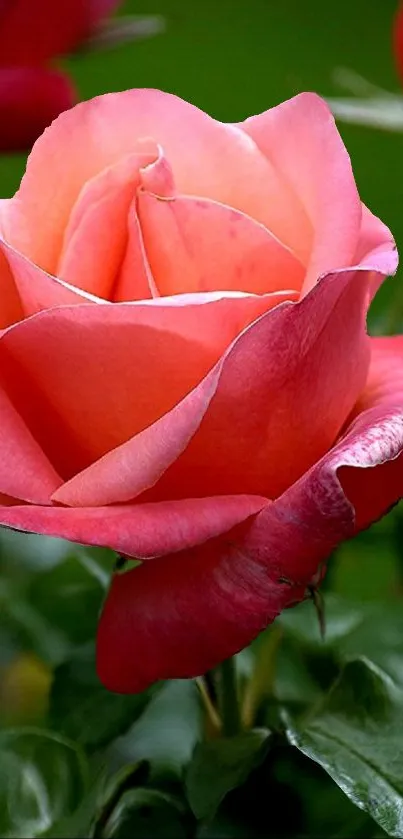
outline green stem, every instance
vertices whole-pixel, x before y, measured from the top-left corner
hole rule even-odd
[[[233,736],[239,733],[242,729],[239,705],[237,676],[235,662],[234,658],[229,658],[216,668],[215,672],[216,676],[217,696],[220,715],[222,722],[222,732],[224,736]]]

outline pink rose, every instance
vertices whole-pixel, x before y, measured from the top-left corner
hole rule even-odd
[[[248,644],[284,607],[303,598],[321,563],[338,543],[383,514],[403,493],[403,338],[371,339],[365,332],[368,303],[385,276],[397,269],[396,249],[388,229],[361,204],[346,151],[326,105],[316,95],[304,94],[238,125],[224,125],[176,97],[156,91],[134,90],[85,102],[60,117],[34,146],[19,193],[1,204],[1,322],[0,460],[1,524],[110,548],[122,555],[141,558],[141,565],[114,577],[98,630],[98,669],[102,681],[114,691],[135,692],[156,679],[197,675]]]

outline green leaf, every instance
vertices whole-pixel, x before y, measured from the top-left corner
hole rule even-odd
[[[158,688],[156,685],[147,691],[137,695],[125,695],[115,694],[105,689],[100,682],[95,670],[95,653],[93,644],[88,644],[76,650],[69,660],[56,669],[50,697],[50,719],[52,726],[70,738],[78,741],[90,751],[106,745],[128,729],[143,711],[149,700]]]
[[[357,603],[332,595],[325,595],[326,635],[324,642],[320,637],[314,612],[310,603],[304,603],[292,610],[283,613],[279,620],[287,637],[293,640],[298,647],[302,647],[316,655],[332,657],[339,665],[359,656],[367,657],[381,668],[403,687],[403,613],[400,601],[388,601],[377,603]]]
[[[262,762],[267,752],[270,733],[265,729],[255,729],[230,738],[224,738],[199,744],[196,748],[187,773],[186,782],[186,787],[189,803],[197,819],[212,819],[220,803],[227,793],[244,782],[252,770]]]
[[[36,729],[22,728],[0,732],[0,836],[5,837],[39,837],[51,831],[53,826],[62,818],[72,814],[78,806],[86,790],[87,782],[87,768],[83,754],[76,745],[53,733]]]
[[[148,839],[152,837],[158,839],[168,837],[172,839],[180,839],[189,835],[188,828],[188,815],[181,801],[177,797],[159,790],[141,787],[126,792],[121,798],[102,831],[96,830],[93,835],[107,839]]]
[[[363,658],[348,662],[330,692],[305,720],[305,724],[296,724],[288,718],[288,740],[307,756],[321,765],[354,803],[369,814],[390,836],[399,837],[403,836],[403,779],[402,766],[403,744],[403,690],[383,671],[369,660]]]
[[[167,775],[174,779],[181,777],[184,767],[189,763],[196,743],[201,739],[202,729],[202,712],[199,694],[196,684],[193,680],[175,680],[164,684],[152,699],[142,715],[125,736],[121,738],[113,745],[110,757],[112,762],[117,766],[146,759],[151,765],[151,779]]]
[[[99,613],[109,577],[100,563],[87,551],[77,550],[76,554],[51,569],[34,576],[28,595],[30,605],[48,622],[51,627],[59,630],[70,644],[75,645],[82,644],[94,637]]]

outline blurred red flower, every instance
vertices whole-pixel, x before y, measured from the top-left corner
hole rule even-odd
[[[403,2],[400,2],[397,11],[394,22],[393,33],[393,42],[396,65],[401,80],[403,83]]]
[[[0,0],[0,151],[15,151],[29,148],[50,122],[73,104],[76,98],[72,82],[66,75],[52,66],[52,60],[56,57],[70,52],[79,46],[94,33],[101,21],[119,5],[120,0],[70,0],[66,3],[57,3],[53,0]]]

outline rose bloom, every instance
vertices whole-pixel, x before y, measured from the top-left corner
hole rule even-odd
[[[302,599],[332,548],[382,515],[403,492],[403,338],[369,338],[366,329],[367,308],[382,279],[396,270],[397,252],[389,230],[360,202],[348,156],[327,106],[314,94],[303,94],[237,125],[220,123],[181,99],[153,90],[133,90],[85,102],[60,116],[34,146],[21,187],[12,199],[1,202],[1,259],[0,524],[108,548],[142,561],[115,575],[101,616],[98,637],[98,672],[105,685],[118,692],[138,691],[156,679],[198,675],[247,645],[284,608]]]

